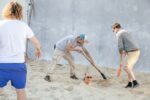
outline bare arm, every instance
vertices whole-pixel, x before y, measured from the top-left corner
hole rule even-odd
[[[120,64],[122,64],[122,60],[123,54],[123,50],[119,50],[120,56]]]
[[[119,51],[120,55],[120,64],[122,64],[123,56],[124,58],[127,54],[127,52],[125,51],[120,49]]]
[[[81,50],[77,48],[74,48],[71,43],[68,43],[66,47],[67,51],[74,51],[81,52]]]
[[[41,55],[41,46],[39,41],[35,36],[31,38],[30,39],[33,44],[34,44],[35,48],[35,54],[37,58],[38,56],[38,59]]]

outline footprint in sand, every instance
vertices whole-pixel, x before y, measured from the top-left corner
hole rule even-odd
[[[144,91],[137,91],[131,90],[131,92],[136,94],[139,95],[143,95],[144,93]]]
[[[9,100],[7,96],[6,95],[0,94],[0,100]]]
[[[137,91],[136,94],[137,94],[141,95],[145,93],[142,91]]]

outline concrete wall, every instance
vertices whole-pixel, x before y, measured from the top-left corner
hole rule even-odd
[[[76,35],[80,33],[84,33],[88,35],[89,42],[86,46],[90,52],[97,64],[104,66],[111,67],[117,67],[119,63],[119,57],[117,45],[117,41],[115,35],[111,30],[111,25],[115,22],[120,22],[124,28],[130,31],[135,37],[140,45],[141,49],[141,56],[136,68],[141,70],[142,69],[150,71],[150,27],[150,17],[149,19],[150,13],[150,0],[34,0],[34,11],[31,22],[31,26],[37,36],[40,40],[42,44],[43,55],[42,59],[50,60],[53,53],[53,47],[54,43],[63,37],[69,34],[74,34]],[[75,56],[76,62],[83,63],[87,63],[83,58],[78,55]],[[28,51],[29,55],[33,58],[33,49],[31,46]]]

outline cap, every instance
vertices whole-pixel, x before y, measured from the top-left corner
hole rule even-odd
[[[80,39],[87,40],[87,35],[83,34],[81,34],[79,35]]]

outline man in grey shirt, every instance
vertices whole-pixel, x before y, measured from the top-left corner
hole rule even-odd
[[[90,59],[90,63],[93,64],[94,64],[94,62],[91,56],[90,55],[90,54],[84,46],[84,45],[86,42],[86,36],[85,34],[81,34],[77,36],[70,35],[65,37],[58,41],[54,47],[55,49],[53,57],[51,63],[51,67],[48,67],[47,73],[45,74],[47,74],[44,79],[49,82],[51,82],[51,77],[54,72],[55,67],[56,69],[56,64],[58,63],[61,58],[63,58],[68,61],[68,62],[70,66],[70,78],[74,79],[78,79],[75,73],[75,66],[73,57],[71,53],[72,52],[74,51],[79,53],[83,53]]]
[[[139,86],[139,84],[136,79],[134,74],[133,69],[134,65],[135,65],[139,58],[140,52],[139,46],[132,35],[127,31],[123,29],[122,28],[120,24],[119,23],[115,23],[114,25],[113,23],[112,29],[114,33],[115,31],[118,41],[118,46],[120,54],[120,65],[123,65],[124,68],[128,76],[129,81],[126,87],[127,88],[133,88]],[[125,62],[122,61],[123,55],[125,58]],[[124,65],[123,64],[124,62]]]

